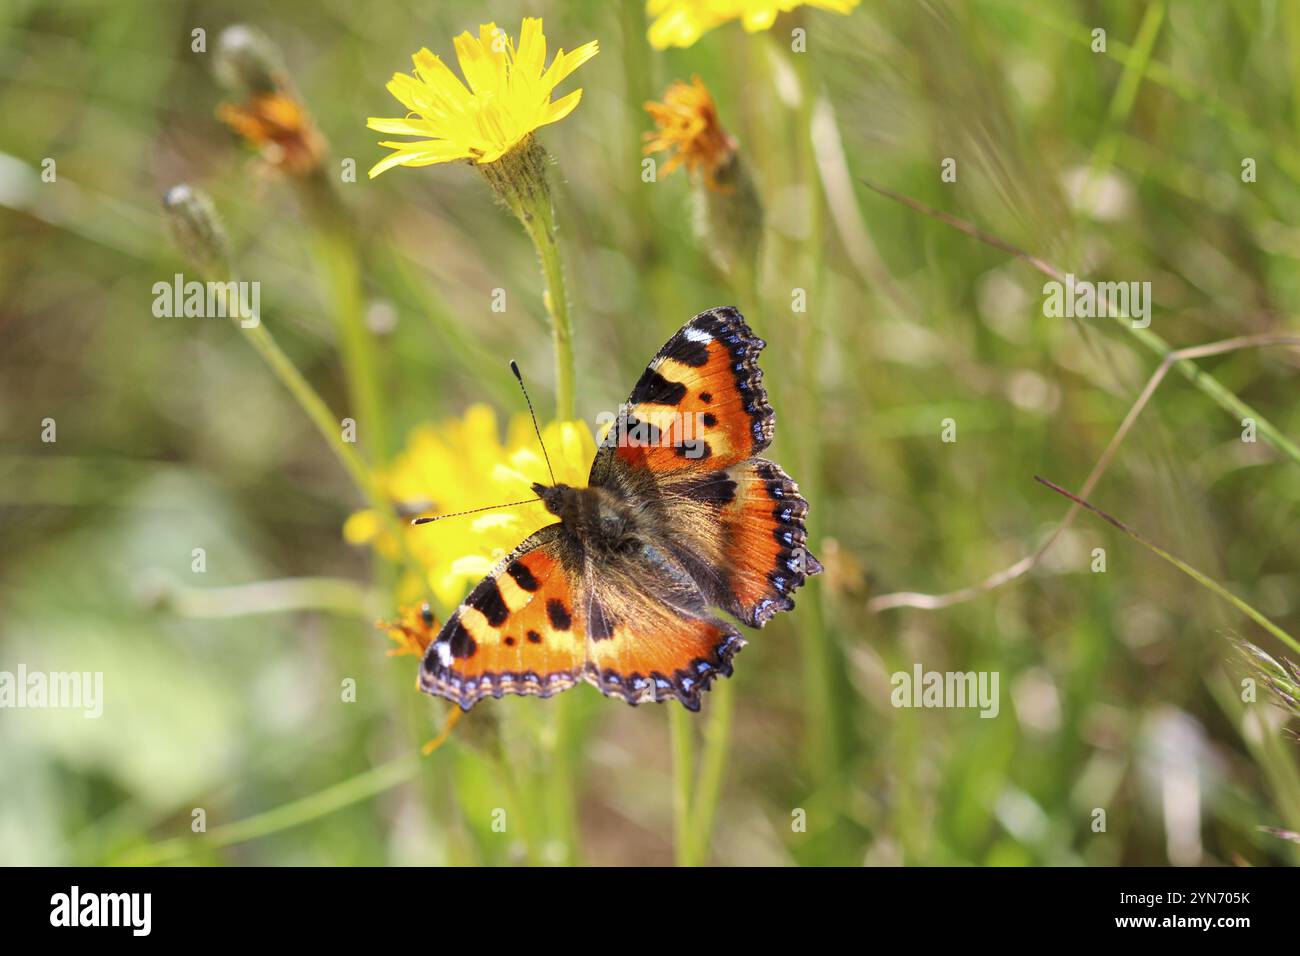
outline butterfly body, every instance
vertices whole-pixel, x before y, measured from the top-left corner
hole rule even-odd
[[[551,486],[533,484],[533,490],[543,501],[548,510],[559,518],[564,530],[570,538],[570,547],[608,561],[634,551],[642,541],[655,536],[660,527],[649,504],[607,489],[593,486],[577,488],[562,484]]]
[[[806,548],[804,521],[808,507],[794,482],[774,463],[758,456],[772,438],[774,418],[756,361],[763,344],[734,308],[702,312],[675,334],[651,362],[600,445],[587,487],[534,484],[533,490],[559,522],[542,528],[504,558],[463,602],[428,649],[420,671],[420,688],[469,708],[480,698],[508,693],[549,696],[584,680],[630,703],[676,699],[693,711],[717,675],[730,676],[733,656],[746,644],[733,624],[714,613],[718,608],[752,627],[763,627],[774,614],[795,607],[790,593],[822,568]]]

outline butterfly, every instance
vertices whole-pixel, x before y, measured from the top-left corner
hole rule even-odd
[[[713,612],[719,608],[750,627],[761,628],[777,613],[795,607],[791,594],[823,566],[806,550],[806,503],[794,481],[775,463],[758,456],[773,440],[774,422],[757,359],[765,345],[734,307],[701,312],[682,327],[652,359],[599,445],[586,487],[533,484],[533,491],[558,521],[535,532],[498,563],[449,618],[425,652],[419,672],[419,689],[470,709],[479,699],[514,694],[548,697],[586,680],[606,695],[634,704],[675,699],[694,712],[716,677],[732,675],[732,659],[747,643],[733,624]]]

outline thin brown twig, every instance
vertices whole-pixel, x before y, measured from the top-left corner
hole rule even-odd
[[[1079,496],[1040,476],[1035,476],[1035,480],[1098,516],[1151,551],[1236,608],[1294,651],[1300,654],[1300,642],[1242,598],[1226,588],[1213,578],[1162,548],[1118,519]]]
[[[1088,497],[1109,466],[1123,441],[1169,371],[1178,361],[1208,357],[1247,348],[1286,345],[1300,349],[1300,336],[1283,334],[1262,334],[1239,337],[1183,349],[1168,353],[1154,372],[1089,474],[1080,492],[1080,497]],[[1073,522],[1082,506],[1075,501],[1054,530],[1034,552],[974,585],[955,591],[937,595],[914,592],[895,592],[881,595],[868,601],[867,610],[874,613],[899,607],[910,607],[927,610],[942,609],[980,596],[1024,575],[1034,568],[1044,555]]]
[[[1104,473],[1121,443],[1169,370],[1182,362],[1245,348],[1281,344],[1300,348],[1300,336],[1264,334],[1237,338],[1171,351],[1155,336],[1147,343],[1150,348],[1153,342],[1165,349],[1160,363],[1088,477],[1081,494],[1088,495]],[[1031,554],[974,585],[955,591],[937,595],[915,592],[894,592],[878,596],[867,602],[868,612],[874,613],[898,607],[911,607],[928,610],[945,608],[980,596],[1028,573],[1073,521],[1080,508],[1075,503],[1048,538]],[[1064,281],[1066,275],[1050,263],[957,217],[903,194],[865,179],[859,180],[870,189],[1025,262],[1040,272],[1058,281]],[[1206,391],[1203,372],[1199,381],[1196,366],[1188,364],[1179,367],[1192,381]],[[1270,436],[1275,431],[1269,426]]]
[[[1148,545],[1152,543],[1118,519],[1089,502],[1080,494],[1076,494],[1065,489],[1048,479],[1035,475],[1033,479],[1072,501],[1076,507],[1084,508],[1100,517],[1119,530]]]
[[[970,223],[912,198],[865,179],[859,179],[862,183],[874,191],[948,225],[959,231],[1024,261],[1041,272],[1058,281],[1065,281],[1065,274],[1044,260],[982,230]]]

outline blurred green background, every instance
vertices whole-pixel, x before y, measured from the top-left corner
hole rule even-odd
[[[520,359],[540,408],[552,407],[550,343],[533,249],[474,172],[460,165],[363,175],[384,153],[364,118],[401,114],[383,86],[421,45],[450,60],[452,36],[491,19],[516,34],[521,15],[543,15],[551,50],[598,39],[603,51],[564,85],[586,91],[574,115],[545,131],[576,328],[579,414],[587,420],[622,401],[654,350],[694,312],[736,300],[694,231],[687,175],[642,182],[643,101],[697,73],[711,89],[768,209],[767,301],[735,301],[769,345],[763,364],[779,424],[772,451],[812,500],[812,548],[829,566],[737,659],[735,725],[710,858],[715,864],[1292,864],[1300,848],[1258,828],[1300,829],[1297,747],[1266,700],[1242,705],[1232,635],[1282,651],[1246,618],[1097,518],[1083,514],[1028,577],[947,609],[868,611],[868,599],[892,591],[948,592],[974,583],[1033,551],[1066,511],[1035,473],[1078,490],[1158,361],[1115,322],[1044,318],[1041,274],[1001,252],[865,188],[867,178],[954,214],[1079,275],[1153,283],[1153,331],[1177,347],[1254,333],[1300,331],[1300,4],[869,0],[847,17],[810,9],[760,35],[726,24],[685,50],[652,51],[640,2],[7,1],[0,11],[0,669],[104,671],[105,714],[0,710],[0,863],[164,862],[272,864],[671,863],[672,764],[664,707],[629,708],[584,687],[571,692],[577,834],[569,853],[490,823],[493,807],[525,807],[543,767],[513,735],[547,727],[549,701],[482,703],[433,757],[411,756],[438,728],[445,708],[413,690],[414,658],[391,658],[373,619],[395,612],[388,571],[342,540],[341,523],[363,503],[310,423],[229,321],[154,318],[152,284],[187,268],[168,238],[159,197],[182,180],[207,190],[223,215],[241,270],[262,282],[263,321],[333,409],[347,405],[325,283],[312,262],[299,199],[219,122],[211,52],[223,27],[246,22],[270,35],[338,161],[353,157],[361,175],[337,188],[355,218],[394,449],[408,429],[489,401],[504,419],[522,410],[505,358]],[[1243,443],[1241,423],[1175,374],[1156,393],[1091,498],[1295,633],[1300,631],[1300,467],[1264,442]],[[1300,437],[1300,353],[1266,348],[1204,360],[1203,367],[1292,438]],[[1002,712],[894,709],[889,674],[914,666],[999,672]],[[268,611],[244,585],[304,577],[325,581],[303,608]],[[809,30],[804,60],[779,55],[793,22]],[[798,123],[812,117],[812,151],[799,150]],[[205,810],[209,840],[191,835],[194,808]],[[793,288],[808,291],[808,313],[788,309]],[[489,308],[496,287],[511,296],[506,315]],[[940,181],[943,158],[957,159],[957,182]],[[194,547],[206,549],[207,573],[191,573]],[[57,443],[40,441],[44,418],[57,421]],[[1242,159],[1256,160],[1257,182],[1241,182]],[[1089,48],[1095,27],[1107,30],[1106,53]],[[1092,573],[1093,548],[1106,549],[1106,573]],[[41,182],[44,158],[57,161],[57,182]],[[206,30],[207,53],[191,51],[193,29]],[[345,678],[357,683],[356,703],[339,701]]]

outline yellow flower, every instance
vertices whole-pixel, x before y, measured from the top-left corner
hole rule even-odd
[[[404,515],[445,514],[532,498],[531,482],[551,483],[529,416],[519,414],[510,423],[505,443],[501,442],[496,414],[488,405],[473,405],[462,418],[420,427],[411,432],[405,450],[375,476],[382,492]],[[538,529],[556,521],[538,500],[527,504],[403,529],[408,549],[424,571],[424,580],[411,578],[399,584],[399,602],[408,603],[431,591],[446,609],[456,605],[493,564]],[[583,421],[547,424],[542,433],[558,482],[585,487],[596,447],[592,434]],[[352,514],[344,525],[344,537],[353,544],[369,544],[388,559],[397,560],[398,544],[385,532],[377,513],[367,510]]]
[[[747,32],[755,32],[770,29],[777,15],[805,5],[847,14],[859,4],[860,0],[647,0],[647,14],[654,19],[648,34],[651,45],[660,49],[672,46],[685,47],[693,45],[704,33],[726,22],[739,19]]]
[[[657,126],[657,131],[646,133],[645,153],[666,151],[671,154],[661,170],[666,175],[683,164],[691,176],[702,174],[708,186],[716,190],[725,190],[717,181],[717,171],[732,158],[737,145],[721,125],[713,99],[700,78],[696,75],[690,84],[676,81],[666,92],[662,103],[650,102],[644,104]]]
[[[279,91],[254,95],[244,104],[221,104],[217,116],[247,142],[260,150],[263,158],[268,164],[293,175],[307,175],[319,165],[324,149],[324,142],[302,104],[287,93]]]
[[[368,118],[368,127],[379,132],[420,137],[409,141],[386,141],[379,144],[395,150],[368,171],[371,178],[396,165],[421,166],[460,160],[481,164],[494,163],[537,129],[566,117],[578,104],[583,90],[576,90],[553,102],[550,97],[556,86],[599,51],[594,40],[569,53],[559,50],[550,66],[545,68],[546,42],[540,18],[524,18],[518,45],[492,22],[481,26],[478,39],[466,31],[453,41],[468,87],[427,47],[412,55],[416,75],[395,74],[386,89],[410,111],[405,118]]]

